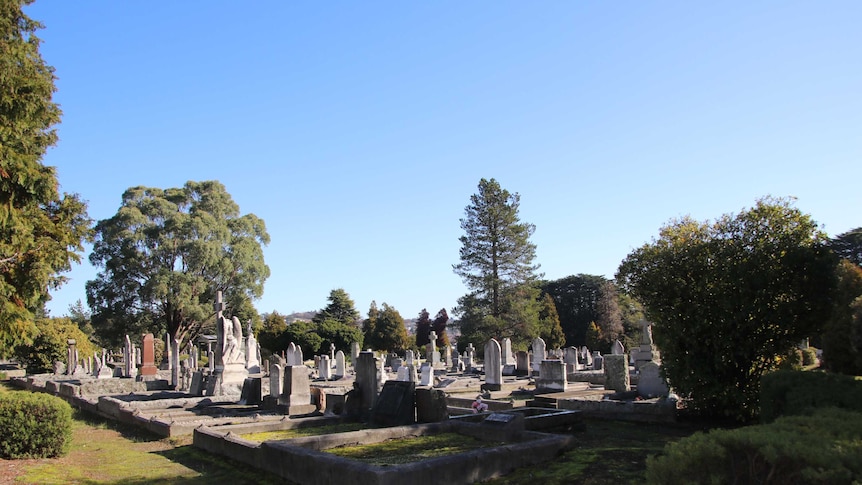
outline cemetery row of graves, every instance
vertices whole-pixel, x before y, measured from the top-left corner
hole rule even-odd
[[[409,349],[403,355],[362,350],[357,342],[344,350],[331,346],[328,354],[305,357],[301,348],[292,342],[286,351],[261,360],[259,345],[251,332],[244,338],[239,319],[223,316],[223,304],[217,301],[217,335],[199,339],[185,358],[181,358],[179,341],[168,341],[162,362],[156,362],[156,338],[150,333],[134,339],[127,335],[122,349],[80,356],[76,341],[69,339],[65,362],[55,362],[53,372],[12,379],[17,386],[58,396],[83,411],[137,427],[164,438],[190,437],[194,447],[295,483],[399,483],[406,480],[419,483],[472,483],[517,473],[519,469],[557,460],[575,447],[588,418],[676,425],[686,402],[674,395],[661,373],[661,355],[652,340],[649,324],[645,324],[639,347],[627,349],[617,341],[607,355],[582,348],[548,349],[541,338],[534,339],[529,351],[513,352],[510,339],[488,340],[480,350],[470,343],[461,355],[451,346],[438,347],[434,334],[421,356]],[[836,443],[851,444],[825,456],[838,463],[817,463],[832,483],[859,476],[860,430],[857,413],[818,416],[825,430],[836,420],[846,424],[836,429],[845,441],[829,436],[819,446],[834,451]],[[774,419],[814,394],[827,405],[843,405],[819,384],[807,384],[808,394],[781,383],[769,386]],[[649,462],[650,483],[668,483],[668,467],[685,460],[696,470],[704,452],[691,454],[682,443]],[[842,384],[847,408],[858,407],[858,386]],[[802,424],[786,423],[779,421],[793,436]],[[792,477],[809,469],[790,468]],[[806,372],[807,377],[832,374]],[[775,472],[750,468],[756,474]],[[714,474],[729,473],[725,467]]]

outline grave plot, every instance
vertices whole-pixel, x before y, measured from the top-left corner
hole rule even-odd
[[[289,439],[257,442],[242,438],[242,429],[237,426],[223,426],[218,428],[200,427],[194,431],[194,446],[243,462],[301,484],[378,484],[429,483],[466,484],[504,475],[518,468],[553,459],[560,451],[574,445],[575,438],[568,435],[555,435],[523,430],[524,416],[495,414],[479,424],[451,420],[437,423],[362,430]],[[363,457],[376,452],[384,457],[370,463]],[[438,450],[443,445],[451,448],[451,453]]]

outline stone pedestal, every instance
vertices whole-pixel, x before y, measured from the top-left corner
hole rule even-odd
[[[540,365],[540,370],[539,375],[536,379],[536,393],[541,393],[562,392],[566,391],[568,387],[566,370],[565,365],[562,361],[554,359],[552,360],[543,360]]]

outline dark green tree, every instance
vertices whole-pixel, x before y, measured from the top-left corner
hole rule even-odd
[[[217,291],[223,291],[228,314],[247,319],[256,314],[249,302],[262,296],[264,282],[270,274],[264,260],[262,246],[270,242],[264,222],[253,214],[240,215],[239,208],[220,182],[214,181],[196,182],[190,181],[180,188],[163,189],[142,187],[129,188],[123,195],[121,207],[113,217],[97,222],[97,239],[89,261],[101,269],[96,279],[87,282],[88,302],[93,311],[92,323],[102,338],[117,346],[125,334],[135,334],[147,331],[169,335],[182,343],[194,339],[205,325],[214,323],[213,303]]]
[[[418,317],[415,328],[415,343],[420,348],[430,343],[430,333],[432,329],[432,322],[430,318],[430,315],[427,310],[423,308]]]
[[[608,352],[615,341],[619,339],[623,341],[623,330],[622,315],[619,305],[616,287],[611,281],[606,281],[600,286],[596,309],[597,316],[596,323],[599,327],[602,340],[598,349],[603,352]]]
[[[308,321],[295,321],[288,325],[286,330],[283,335],[284,341],[284,347],[287,348],[291,342],[301,347],[304,357],[310,357],[314,355],[319,355],[320,350],[324,343],[324,339],[319,333],[319,325]],[[324,350],[328,353],[328,348]]]
[[[404,319],[395,308],[383,303],[377,320],[375,340],[377,343],[376,349],[391,352],[402,352],[409,346],[409,341]]]
[[[38,332],[35,322],[36,314],[49,298],[49,290],[58,288],[66,280],[61,274],[80,261],[83,245],[91,236],[91,221],[86,214],[86,205],[77,195],[59,194],[55,168],[42,165],[41,161],[47,149],[57,143],[55,124],[60,122],[61,110],[52,99],[55,88],[54,69],[46,64],[40,54],[40,40],[35,34],[43,25],[23,14],[22,7],[33,2],[25,0],[5,0],[0,3],[0,356],[9,355],[17,345],[29,343]]]
[[[862,228],[857,228],[841,234],[837,236],[830,241],[830,246],[833,250],[840,258],[848,260],[858,266],[862,266]]]
[[[438,347],[449,346],[449,339],[448,334],[446,331],[449,319],[448,313],[445,308],[441,308],[435,316],[435,317],[431,324],[431,328],[437,334],[437,343]]]
[[[548,293],[543,293],[541,299],[539,317],[540,321],[539,326],[540,330],[539,335],[545,342],[548,348],[562,348],[566,342],[564,333],[560,323],[559,316],[553,299]]]
[[[354,302],[343,288],[332,289],[328,298],[329,303],[326,307],[318,312],[313,319],[314,322],[319,324],[328,319],[335,320],[350,326],[355,326],[360,318],[360,313],[356,310]]]
[[[755,206],[736,215],[726,215],[711,223],[701,223],[688,218],[672,222],[661,229],[659,238],[633,251],[621,264],[617,277],[622,287],[644,304],[649,319],[655,323],[653,338],[661,351],[664,372],[679,394],[687,398],[689,408],[705,415],[728,417],[743,421],[751,419],[757,414],[760,377],[775,366],[778,356],[784,355],[804,338],[818,331],[829,315],[834,284],[834,256],[826,245],[826,238],[811,217],[794,208],[788,200],[767,198],[758,201]]]
[[[608,280],[602,276],[582,274],[578,274],[556,280],[541,282],[541,289],[553,298],[568,345],[580,346],[589,345],[586,341],[586,333],[591,323],[598,320],[597,308],[601,287]]]
[[[376,340],[377,331],[376,331],[379,314],[379,310],[377,306],[376,301],[372,301],[370,305],[367,317],[363,322],[362,329],[365,345],[370,348],[377,349],[381,348]]]
[[[823,366],[831,371],[852,375],[862,375],[862,268],[854,264],[848,259],[843,259],[839,264],[837,269],[838,283],[833,298],[832,314],[826,323],[822,337],[823,357]]]
[[[317,325],[316,331],[322,340],[321,345],[318,350],[318,354],[329,354],[330,350],[330,344],[334,344],[336,349],[349,353],[351,342],[358,342],[361,349],[363,342],[363,337],[361,329],[355,325],[348,325],[341,321],[333,319],[327,319]]]
[[[453,266],[454,272],[462,278],[470,293],[461,298],[455,311],[459,318],[462,335],[481,342],[493,337],[499,338],[512,337],[513,344],[526,342],[532,337],[538,323],[537,291],[535,287],[539,266],[534,263],[536,247],[529,239],[536,229],[534,225],[519,221],[520,196],[503,189],[496,180],[482,179],[479,184],[479,192],[471,196],[470,203],[465,209],[465,217],[459,221],[465,234],[461,236],[460,263]]]
[[[258,335],[258,340],[262,348],[269,350],[272,353],[279,353],[285,350],[289,344],[286,338],[285,333],[288,327],[285,316],[276,311],[264,314],[262,321],[262,328]]]

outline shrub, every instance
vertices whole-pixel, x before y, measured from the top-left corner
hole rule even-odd
[[[26,368],[28,374],[51,372],[55,361],[66,362],[67,357],[68,339],[76,339],[79,357],[84,358],[92,356],[96,348],[88,339],[88,338],[72,320],[66,317],[59,318],[41,318],[36,320],[36,327],[39,333],[33,340],[32,344],[16,346],[15,351],[15,356]]]
[[[787,483],[834,484],[855,483],[862,479],[862,414],[850,411],[831,408],[817,410],[813,416],[791,416],[783,417],[770,424],[750,426],[731,430],[716,430],[706,433],[699,433],[666,446],[663,456],[647,458],[647,482],[651,484]]]
[[[47,394],[41,394],[19,391],[0,394],[0,457],[7,459],[55,457],[65,454],[71,439],[72,425],[72,411],[70,405],[61,399]]]
[[[862,412],[862,381],[850,376],[832,373],[792,371],[776,371],[762,376],[760,417],[762,422],[768,422],[784,415],[795,415],[807,413],[810,409],[830,406]]]

